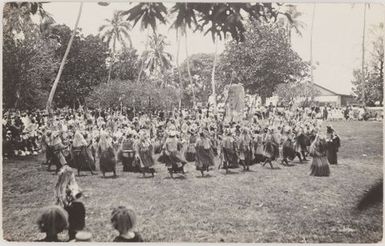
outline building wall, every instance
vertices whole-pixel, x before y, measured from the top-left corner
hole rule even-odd
[[[341,96],[341,104],[342,106],[346,106],[352,104],[357,104],[357,101],[353,98],[355,97],[349,96]]]
[[[314,101],[319,102],[323,104],[329,103],[330,104],[337,106],[341,106],[341,96],[337,95],[332,95],[328,96],[324,95],[322,95],[314,98]]]

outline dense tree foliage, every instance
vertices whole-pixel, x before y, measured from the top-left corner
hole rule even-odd
[[[35,29],[31,29],[31,34],[25,32],[23,38],[17,39],[10,35],[5,35],[3,47],[3,81],[4,97],[3,102],[5,107],[32,108],[36,107],[42,108],[47,99],[61,59],[62,58],[71,35],[71,29],[64,25],[58,25],[50,28],[50,35],[44,35]],[[55,104],[60,107],[68,105],[72,106],[84,103],[84,97],[88,95],[93,86],[106,81],[107,76],[106,59],[108,56],[108,46],[99,37],[91,35],[84,37],[82,34],[78,33],[75,38],[64,69],[55,97]],[[49,37],[57,37],[55,40]]]
[[[299,55],[291,48],[290,44],[285,37],[285,30],[274,25],[254,21],[249,24],[245,35],[246,41],[237,43],[232,41],[227,44],[221,60],[222,71],[226,73],[226,77],[230,77],[235,75],[236,81],[234,82],[242,83],[251,94],[256,93],[263,97],[267,97],[271,96],[276,85],[283,83],[291,83],[301,81],[307,78],[309,65],[301,59]]]
[[[115,61],[112,67],[111,78],[113,80],[128,80],[132,81],[136,80],[137,77],[139,72],[140,64],[138,58],[137,49],[125,48],[117,54],[116,57]]]
[[[27,108],[41,108],[45,103],[48,96],[47,87],[49,89],[55,75],[55,72],[58,67],[58,63],[53,49],[42,40],[29,38],[14,41],[10,36],[4,36],[3,51],[3,104],[6,108],[10,107]]]
[[[93,86],[106,81],[108,72],[106,65],[106,60],[109,55],[108,47],[107,43],[103,42],[99,37],[91,35],[84,37],[80,32],[75,37],[64,69],[57,90],[54,101],[58,107],[67,105],[74,106],[84,103],[84,99],[90,92]],[[71,35],[71,31],[70,28],[64,25],[57,25],[51,32],[59,36],[62,44],[60,48],[56,52],[57,59],[63,57],[68,41]]]
[[[353,73],[354,79],[352,82],[355,87],[354,87],[353,91],[356,95],[358,100],[369,106],[373,106],[378,101],[381,106],[383,103],[383,93],[384,71],[384,43],[383,34],[384,28],[383,23],[371,28],[371,33],[374,37],[373,36],[373,41],[370,47],[370,61],[367,67],[364,72],[364,77],[362,70],[354,70]]]
[[[202,102],[207,102],[208,98],[212,94],[211,81],[211,75],[214,57],[214,54],[199,53],[189,56],[180,66],[182,81],[184,89],[184,104],[191,104],[192,92],[192,88],[194,90],[197,101]],[[187,59],[189,59],[190,69],[191,76],[193,81],[193,88],[192,87],[189,79],[187,67]],[[217,88],[221,87],[221,83],[217,83]]]
[[[124,106],[134,108],[138,111],[147,112],[158,109],[170,109],[173,107],[177,106],[178,98],[178,90],[175,90],[175,87],[169,86],[160,87],[153,81],[146,81],[145,83],[137,84],[136,82],[126,81],[113,81],[112,83],[108,84],[103,83],[95,87],[91,94],[87,98],[87,106],[95,108],[101,107],[102,108],[119,108],[120,106]]]
[[[300,100],[303,101],[300,103],[305,103],[305,104],[310,102],[313,101],[314,97],[318,95],[319,95],[320,92],[310,83],[305,83],[288,83],[287,84],[283,83],[277,85],[274,91],[274,95],[278,96],[279,100],[279,104],[288,105],[292,105]],[[307,106],[309,105],[305,105],[303,106]]]

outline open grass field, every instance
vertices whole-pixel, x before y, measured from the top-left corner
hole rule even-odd
[[[88,175],[76,178],[84,193],[83,201],[87,210],[86,227],[93,235],[93,241],[112,241],[117,234],[110,224],[110,215],[113,207],[120,205],[127,205],[134,208],[138,218],[136,230],[141,233],[145,241],[158,242],[306,242],[357,242],[366,243],[382,241],[382,204],[358,214],[354,208],[362,193],[383,176],[383,122],[331,122],[343,141],[339,154],[339,164],[331,166],[331,177],[310,177],[309,173],[311,161],[301,165],[295,160],[295,166],[271,170],[268,166],[254,165],[251,172],[243,172],[239,169],[233,170],[233,174],[226,175],[224,171],[215,169],[210,172],[210,176],[201,178],[192,162],[187,165],[187,173],[184,178],[170,179],[163,164],[155,165],[157,172],[155,178],[142,178],[140,174],[123,173],[121,164],[118,168],[118,178],[114,179]],[[55,174],[45,171],[46,166],[41,165],[42,157],[3,162],[3,239],[14,241],[33,241],[44,237],[39,231],[35,222],[40,208],[53,203],[53,190],[56,179]],[[68,237],[63,233],[62,238]]]

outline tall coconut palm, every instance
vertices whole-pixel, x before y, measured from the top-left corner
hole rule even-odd
[[[164,72],[172,67],[171,62],[172,58],[171,54],[165,51],[165,47],[169,45],[166,40],[166,36],[159,34],[155,33],[149,37],[148,44],[149,48],[143,52],[145,72],[150,73],[155,73],[155,75],[161,76]]]
[[[362,103],[365,104],[365,46],[366,28],[366,13],[368,4],[364,3],[363,10],[363,22],[362,47],[362,59],[361,64],[362,84]]]
[[[127,21],[133,21],[133,27],[141,20],[141,29],[143,30],[148,28],[150,25],[154,33],[156,33],[157,26],[157,22],[165,24],[167,23],[166,17],[167,9],[163,3],[138,3],[132,8],[126,11],[122,11],[121,14],[123,16],[127,16]],[[137,82],[139,82],[143,71],[145,66],[145,60],[143,56],[141,59],[141,68],[138,77]],[[148,41],[145,45],[147,46]]]
[[[286,5],[287,9],[284,13],[284,17],[280,18],[279,22],[283,22],[282,23],[286,30],[288,42],[291,44],[292,31],[294,30],[295,32],[298,36],[302,36],[301,28],[302,30],[305,26],[305,23],[299,20],[299,17],[303,16],[302,15],[302,13],[298,11],[296,6],[291,4],[288,4],[290,5]]]
[[[193,82],[190,70],[190,59],[188,51],[188,41],[187,28],[191,29],[193,26],[197,27],[197,22],[193,6],[195,6],[191,3],[175,3],[171,10],[171,14],[176,14],[175,19],[171,27],[175,29],[177,33],[181,32],[181,33],[185,38],[185,48],[187,68],[188,75],[190,84],[192,91],[192,95],[193,107],[195,107],[195,94]],[[177,69],[180,74],[180,70],[179,61],[177,59]],[[177,43],[180,43],[180,35],[177,35]],[[183,88],[181,79],[180,77],[181,91]]]
[[[313,7],[312,18],[310,34],[310,57],[311,75],[311,83],[314,84],[313,63],[313,41],[314,25],[315,15],[316,3],[314,3]]]
[[[61,76],[68,54],[71,48],[74,37],[75,37],[78,26],[82,11],[83,3],[82,1],[80,4],[80,5],[77,18],[75,24],[71,37],[67,46],[66,50],[59,68],[59,70],[52,87],[50,92],[46,107],[50,115],[52,112],[52,103],[55,92]]]
[[[183,84],[182,80],[181,73],[179,65],[179,60],[180,46],[179,29],[176,29],[176,34],[177,46],[176,59],[177,69],[178,77],[179,81],[180,95],[178,106],[179,110],[181,110],[182,101],[183,91]]]
[[[122,15],[120,11],[115,11],[112,19],[104,19],[108,23],[99,27],[99,32],[101,32],[101,36],[103,40],[107,42],[112,48],[112,61],[110,65],[107,83],[109,83],[111,78],[111,73],[115,55],[116,55],[116,46],[118,42],[125,48],[127,48],[126,41],[128,41],[130,49],[132,46],[132,41],[129,32],[132,27],[128,21],[124,20]]]

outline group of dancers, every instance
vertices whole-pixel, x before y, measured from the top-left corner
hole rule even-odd
[[[320,176],[329,176],[329,164],[337,164],[337,153],[340,146],[340,139],[334,130],[329,126],[326,131],[321,128],[322,120],[310,117],[281,113],[272,113],[266,118],[256,114],[236,121],[225,122],[222,117],[211,113],[193,112],[175,114],[169,117],[143,114],[139,117],[134,117],[131,121],[125,116],[117,112],[103,116],[97,112],[93,114],[85,112],[65,116],[59,115],[50,119],[42,129],[42,142],[45,147],[48,166],[55,165],[58,171],[64,164],[78,169],[78,174],[82,170],[87,170],[94,174],[97,162],[104,177],[106,173],[112,172],[115,177],[117,163],[122,163],[124,172],[139,172],[145,175],[149,173],[154,177],[156,160],[164,164],[172,177],[176,173],[185,174],[184,166],[189,162],[195,163],[196,169],[203,175],[217,166],[224,169],[228,173],[229,169],[241,167],[247,172],[253,164],[260,163],[263,167],[267,164],[272,168],[276,168],[276,163],[289,167],[294,159],[298,158],[299,162],[307,161],[309,155],[313,157],[313,162],[311,168],[311,175]]]
[[[47,235],[42,241],[61,241],[57,234],[68,228],[68,241],[90,241],[93,235],[85,230],[85,206],[80,200],[82,193],[76,182],[74,168],[77,169],[79,177],[81,171],[87,171],[94,175],[98,166],[103,175],[112,172],[116,177],[118,163],[122,164],[124,172],[137,172],[154,176],[156,162],[164,164],[172,178],[175,173],[185,174],[184,166],[188,163],[194,163],[197,171],[203,176],[215,167],[224,169],[227,174],[233,168],[242,168],[247,172],[254,163],[276,169],[277,164],[285,166],[293,166],[293,161],[297,158],[301,163],[311,156],[312,160],[310,175],[317,176],[330,176],[329,164],[337,164],[337,153],[340,146],[340,140],[334,129],[329,125],[325,130],[321,126],[323,121],[306,114],[298,114],[288,111],[271,111],[267,114],[256,114],[232,121],[226,121],[223,116],[211,112],[191,111],[180,113],[152,115],[144,114],[131,118],[117,111],[104,112],[98,111],[62,112],[58,111],[55,115],[38,120],[34,128],[38,136],[36,140],[46,152],[45,162],[50,170],[52,165],[56,166],[58,180],[55,189],[56,204],[45,207],[38,218],[39,229]],[[111,212],[111,224],[120,233],[113,241],[120,242],[140,242],[144,239],[135,230],[135,214],[133,210],[125,207],[118,207]]]

